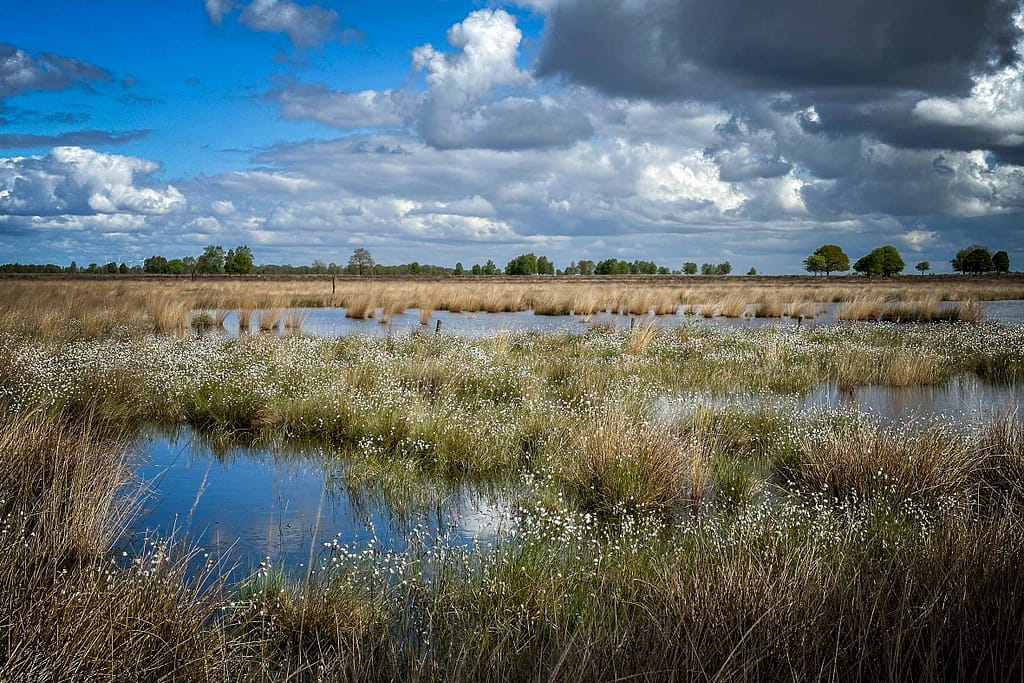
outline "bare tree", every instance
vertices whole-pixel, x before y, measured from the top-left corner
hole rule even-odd
[[[360,277],[368,273],[372,273],[374,265],[374,261],[369,251],[364,248],[356,248],[353,252],[349,260],[349,268],[357,272]]]

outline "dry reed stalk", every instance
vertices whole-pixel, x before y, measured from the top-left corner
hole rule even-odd
[[[884,311],[886,306],[885,299],[878,297],[866,297],[858,296],[840,306],[837,315],[837,319],[858,321],[867,320],[878,320]]]
[[[283,315],[283,328],[288,331],[293,333],[297,333],[301,332],[308,317],[308,312],[301,309],[287,309]]]
[[[633,326],[630,330],[626,340],[625,349],[626,353],[637,355],[645,353],[657,335],[658,329],[656,320],[650,319]]]
[[[585,291],[581,292],[574,292],[574,297],[572,301],[572,309],[575,314],[586,317],[591,316],[599,310],[600,302],[597,294],[592,291]]]
[[[716,307],[724,317],[731,318],[743,318],[747,310],[747,305],[743,297],[742,293],[738,294],[729,295],[717,304]]]
[[[247,330],[250,328],[251,322],[255,309],[254,307],[246,306],[237,310],[237,316],[239,328],[241,330]]]
[[[280,322],[283,311],[278,307],[269,307],[261,310],[259,321],[259,330],[266,332],[274,330]]]
[[[182,334],[188,329],[188,316],[190,308],[187,304],[179,300],[162,298],[154,295],[146,299],[146,308],[151,321],[153,331],[157,334]]]
[[[928,299],[929,300],[916,301],[896,302],[889,304],[881,316],[881,320],[896,322],[928,322],[941,319],[942,315],[938,298]]]
[[[347,299],[345,307],[346,311],[346,317],[353,319],[365,319],[374,317],[376,314],[376,304],[373,296],[368,293],[353,296]]]
[[[815,302],[803,302],[795,305],[795,308],[797,315],[809,319],[814,319],[821,314],[824,307],[823,304]]]
[[[556,450],[567,455],[559,472],[562,483],[584,508],[600,513],[612,513],[626,509],[670,510],[679,508],[687,504],[699,506],[705,494],[707,485],[706,466],[700,451],[690,449],[699,442],[679,439],[666,425],[641,424],[623,408],[614,407],[600,415],[591,423],[575,424],[565,428],[553,438],[559,445]]]
[[[759,303],[755,305],[754,314],[756,317],[767,318],[779,318],[783,317],[783,313],[788,305],[779,301],[773,300]]]
[[[983,315],[983,309],[980,303],[976,301],[966,301],[955,306],[956,317],[959,321],[975,323],[981,322]]]

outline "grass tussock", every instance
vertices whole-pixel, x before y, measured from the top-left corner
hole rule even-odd
[[[965,492],[982,467],[984,452],[946,426],[935,425],[919,430],[903,426],[883,427],[859,420],[847,425],[834,425],[807,435],[800,445],[799,481],[801,486],[839,497],[852,496],[867,499],[879,494],[892,495],[898,499],[911,498],[917,499],[934,498]]]
[[[838,320],[850,320],[855,321],[876,320],[880,319],[886,307],[885,299],[881,297],[863,296],[859,296],[842,304],[838,309],[837,316]]]
[[[625,349],[627,354],[641,355],[645,353],[654,340],[658,332],[658,328],[656,320],[652,318],[646,320],[642,320],[638,323],[631,326],[626,340]]]
[[[666,512],[686,506],[698,510],[705,497],[709,475],[705,441],[697,438],[682,439],[664,426],[640,422],[619,407],[598,415],[593,421],[571,426],[555,438],[553,451],[565,459],[557,468],[560,483],[585,511],[608,515],[640,510]]]
[[[258,323],[260,332],[271,332],[278,328],[282,321],[282,317],[284,313],[283,309],[279,307],[272,307],[261,310]]]

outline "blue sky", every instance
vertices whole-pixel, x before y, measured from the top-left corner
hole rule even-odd
[[[958,248],[977,242],[1009,251],[1015,266],[1024,262],[1024,88],[1020,5],[1002,0],[861,0],[827,12],[810,0],[779,0],[769,14],[756,0],[724,0],[711,6],[692,0],[523,0],[519,2],[304,2],[289,0],[185,0],[163,3],[12,3],[0,24],[0,261],[139,261],[152,254],[198,254],[205,244],[250,245],[259,262],[345,261],[354,247],[367,246],[381,262],[503,262],[526,250],[547,254],[560,266],[582,258],[652,259],[676,269],[685,261],[731,262],[738,271],[795,272],[805,255],[824,242],[840,243],[854,257],[883,244],[896,244],[910,264],[927,259],[940,271]]]

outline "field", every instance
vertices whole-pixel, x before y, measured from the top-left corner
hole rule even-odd
[[[979,321],[979,301],[1024,298],[1021,278],[729,278],[595,280],[337,281],[328,280],[0,279],[0,680],[318,681],[323,680],[1000,680],[1024,677],[1024,424],[1014,407],[961,415],[887,419],[847,407],[807,410],[801,399],[818,390],[947,388],[968,378],[979,386],[1016,392],[1024,380],[1024,326]],[[245,563],[245,547],[220,555],[197,543],[197,529],[139,527],[139,511],[162,485],[138,478],[142,432],[188,428],[209,441],[228,464],[239,447],[261,451],[274,462],[299,443],[337,475],[330,485],[380,502],[395,524],[370,541],[312,538],[308,563]],[[365,316],[429,311],[531,311],[584,318],[609,309],[641,318],[619,329],[593,324],[577,333],[501,332],[474,339],[440,333],[328,338],[304,335],[290,308],[334,306]],[[495,533],[463,544],[407,520],[445,505],[457,490],[503,490],[512,512]],[[798,316],[824,303],[839,303],[838,322],[820,325],[710,326],[697,322],[707,307],[713,316]],[[237,336],[216,332],[225,311],[251,316],[251,333]],[[666,330],[649,315],[682,312],[695,313],[690,323]],[[213,334],[192,332],[203,311]],[[275,335],[257,331],[272,310]]]

